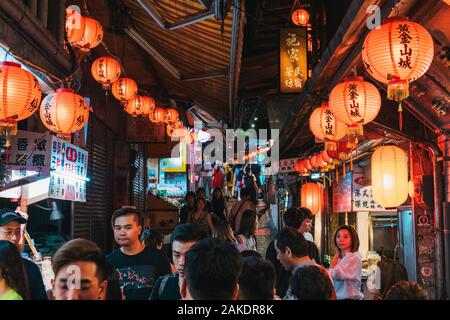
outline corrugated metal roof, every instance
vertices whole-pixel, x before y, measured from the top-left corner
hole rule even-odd
[[[136,0],[125,0],[124,4],[131,10],[131,15],[135,28],[143,37],[181,73],[182,78],[212,73],[222,73],[224,76],[200,80],[185,81],[177,79],[166,71],[161,65],[155,64],[158,74],[164,85],[172,94],[191,98],[197,105],[219,118],[228,120],[229,100],[229,79],[228,75],[229,69],[232,32],[233,10],[230,9],[223,23],[213,18],[204,20],[191,25],[172,30],[162,29]],[[146,0],[145,3],[160,15],[164,23],[168,24],[182,21],[184,17],[204,11],[206,10],[198,1],[188,0]]]

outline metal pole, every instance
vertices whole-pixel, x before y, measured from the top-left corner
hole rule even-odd
[[[233,16],[232,35],[231,41],[230,62],[229,76],[230,74],[229,81],[229,122],[232,123],[234,115],[234,111],[235,79],[235,71],[237,47],[238,34],[239,16],[240,0],[234,0]]]
[[[443,295],[444,275],[444,265],[443,236],[442,210],[441,206],[443,201],[442,192],[442,177],[441,175],[442,171],[437,159],[440,154],[440,152],[438,148],[432,144],[425,144],[426,148],[432,156],[433,175],[434,197],[434,228],[436,237],[435,242],[435,256],[436,266],[435,270],[436,274],[436,298],[441,299]]]

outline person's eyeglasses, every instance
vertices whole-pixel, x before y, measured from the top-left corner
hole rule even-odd
[[[17,238],[15,239],[20,238],[21,234],[21,230],[19,229],[15,231],[0,231],[4,236],[6,238],[10,240],[15,236]]]

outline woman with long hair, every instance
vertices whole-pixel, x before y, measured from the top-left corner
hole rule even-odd
[[[238,242],[229,223],[223,220],[218,220],[217,218],[213,218],[214,222],[214,228],[212,234],[212,238],[216,238],[234,245],[239,249]]]
[[[358,251],[359,247],[359,238],[356,230],[351,226],[343,225],[338,228],[334,236],[334,241],[337,251],[330,264],[330,275],[332,276],[336,293],[337,300],[362,300],[364,297],[361,291],[361,282],[362,258]]]
[[[17,247],[9,241],[4,240],[0,240],[0,300],[25,300],[29,299],[29,294],[27,284],[27,278],[21,256]]]
[[[245,210],[242,215],[236,238],[241,245],[243,246],[243,250],[251,250],[256,251],[256,240],[255,236],[257,227],[258,225],[256,212],[251,210]]]
[[[187,221],[187,223],[193,223],[197,224],[202,227],[209,233],[207,234],[211,234],[213,230],[213,226],[212,217],[210,213],[206,210],[206,200],[203,198],[198,197],[200,198],[197,198],[195,204],[194,211],[190,212]]]
[[[219,219],[224,220],[225,220],[225,200],[223,196],[222,189],[218,187],[217,187],[213,189],[213,191],[212,198],[210,203],[210,207],[209,209],[211,213]]]

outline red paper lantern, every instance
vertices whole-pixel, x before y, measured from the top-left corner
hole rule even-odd
[[[89,119],[89,109],[83,97],[80,96],[74,93],[73,89],[62,88],[51,94],[47,95],[40,105],[40,116],[43,123],[48,129],[58,134],[58,136],[65,137],[83,128]]]
[[[305,158],[303,164],[305,169],[308,171],[314,170],[313,169],[313,167],[311,163],[309,158],[306,159]]]
[[[328,166],[328,163],[327,162],[323,160],[321,153],[317,154],[313,156],[315,158],[315,162],[316,162],[319,168],[324,168]]]
[[[379,112],[381,107],[381,98],[379,92],[376,87],[372,84],[363,80],[363,77],[349,77],[334,87],[329,96],[329,107],[334,116],[340,121],[350,126],[357,135],[362,135],[362,125],[366,124],[375,119]]]
[[[136,95],[135,97],[125,103],[124,107],[125,111],[133,117],[135,117],[141,115],[146,115],[150,113],[154,107],[155,105],[153,98],[146,96],[142,96]]]
[[[330,157],[329,152],[328,150],[323,150],[320,154],[321,157],[323,161],[327,163],[327,164],[331,164],[333,163],[333,159]]]
[[[155,107],[149,114],[149,118],[152,123],[159,123],[164,122],[165,116],[165,112],[164,108],[159,107]]]
[[[337,120],[329,108],[327,103],[323,102],[321,107],[314,110],[310,117],[309,124],[310,129],[313,134],[318,140],[332,141],[335,145],[335,141],[342,139],[346,135],[347,131],[347,126],[341,121]],[[326,148],[333,148],[330,146],[326,144]]]
[[[370,75],[377,80],[388,85],[388,99],[398,101],[402,100],[409,96],[409,83],[414,80],[422,76],[428,69],[432,62],[434,54],[434,46],[432,37],[427,30],[418,23],[410,21],[405,17],[393,17],[387,19],[378,29],[374,28],[366,36],[362,49],[362,58],[365,68]]]
[[[80,48],[81,51],[87,53],[92,49],[96,47],[102,42],[103,36],[103,29],[100,23],[96,20],[92,18],[88,17],[83,17],[84,23],[84,32],[82,37],[80,41],[74,42],[74,45]]]
[[[35,76],[28,71],[21,68],[20,63],[10,62],[0,62],[0,133],[3,135],[15,135],[17,131],[17,122],[31,116],[37,109],[41,100],[42,91],[40,85]]]
[[[305,26],[308,24],[309,18],[309,12],[303,9],[296,9],[292,14],[291,19],[294,24],[298,26]]]
[[[299,159],[298,159],[295,164],[295,168],[298,173],[303,172],[305,169],[303,164],[303,160]]]
[[[123,104],[127,101],[132,99],[137,95],[138,89],[136,82],[133,79],[129,78],[119,78],[118,80],[113,83],[111,89],[113,96]]]
[[[85,20],[83,16],[76,10],[68,7],[66,10],[66,23],[65,21],[66,38],[70,45],[75,45],[82,40],[85,32]]]
[[[321,207],[322,194],[322,189],[320,185],[316,183],[306,183],[302,186],[301,191],[301,206],[304,207],[308,208],[313,214],[317,214],[320,211]]]
[[[94,78],[97,82],[101,83],[103,88],[106,90],[110,89],[111,84],[115,82],[120,78],[121,72],[121,66],[119,61],[113,58],[105,56],[97,59],[94,61],[91,67],[91,72]]]
[[[313,156],[309,158],[310,163],[313,169],[315,169],[319,168],[319,163],[318,165],[316,156]]]
[[[165,110],[165,122],[168,123],[173,123],[179,120],[179,116],[178,111],[174,108],[168,108],[166,109]]]

